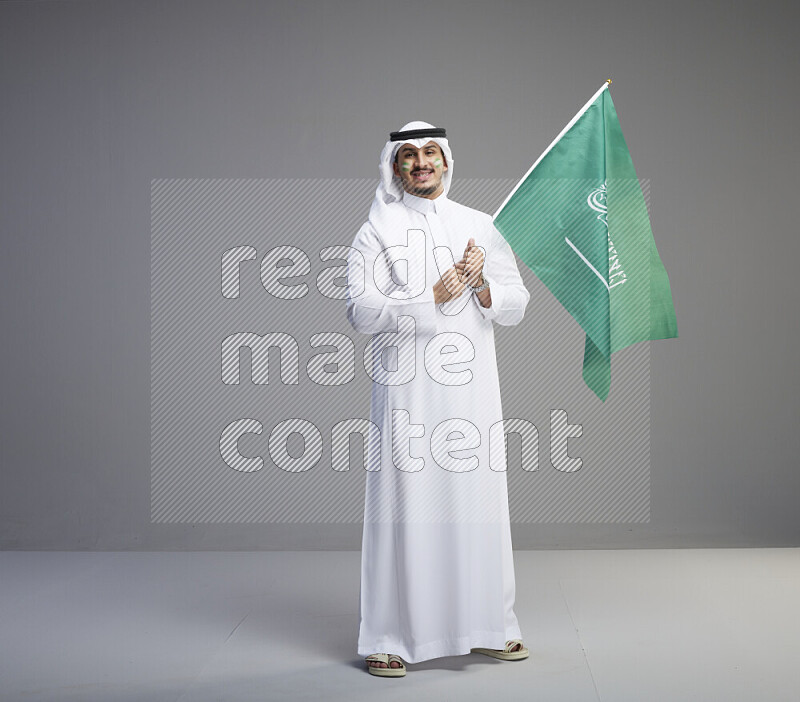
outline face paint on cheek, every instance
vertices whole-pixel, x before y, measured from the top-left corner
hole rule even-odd
[[[401,169],[404,171],[410,171],[411,167],[411,164],[406,162],[405,162],[401,165]]]
[[[443,163],[442,160],[437,158],[434,162],[434,166],[437,168],[438,168],[442,167]]]

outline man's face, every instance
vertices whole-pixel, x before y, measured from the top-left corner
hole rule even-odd
[[[398,151],[393,167],[395,175],[400,177],[404,190],[415,196],[434,199],[443,193],[444,189],[442,180],[444,172],[448,169],[444,156],[439,145],[432,140],[419,149],[410,144],[403,144]]]

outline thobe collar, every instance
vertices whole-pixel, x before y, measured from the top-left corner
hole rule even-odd
[[[433,212],[440,214],[445,211],[449,203],[447,196],[443,193],[433,200],[416,196],[404,191],[403,194],[403,203],[407,206],[423,214],[424,215]]]

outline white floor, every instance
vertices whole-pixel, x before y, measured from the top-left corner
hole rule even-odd
[[[51,700],[60,702],[298,700],[437,700],[519,700],[633,702],[746,701],[772,702],[800,700],[800,639],[797,608],[800,597],[800,549],[758,549],[571,551],[516,551],[517,613],[531,658],[520,662],[503,662],[475,654],[433,660],[409,666],[406,678],[384,679],[368,675],[357,651],[359,552],[193,552],[170,553],[0,552],[0,699],[4,701]]]

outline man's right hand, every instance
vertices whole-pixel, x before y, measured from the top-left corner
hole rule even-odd
[[[461,295],[466,287],[466,283],[461,280],[454,267],[446,271],[433,287],[435,303],[438,304],[457,298]]]

